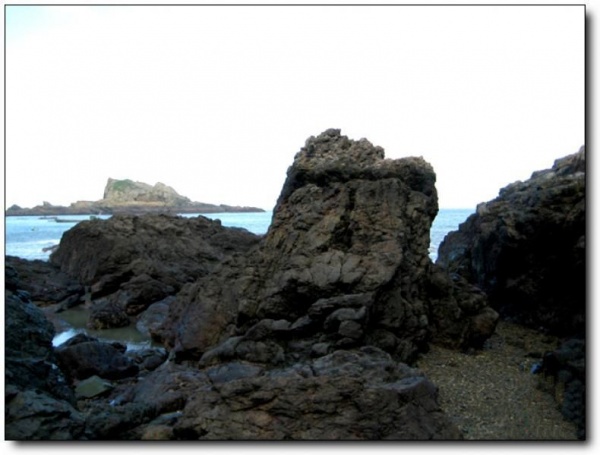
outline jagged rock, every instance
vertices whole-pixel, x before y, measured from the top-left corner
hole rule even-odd
[[[7,284],[5,300],[5,436],[7,440],[74,439],[80,438],[84,428],[84,418],[74,407],[75,397],[57,363],[52,348],[54,328],[41,311],[19,292],[19,275],[10,265],[7,269]]]
[[[149,348],[145,349],[141,349],[126,353],[127,356],[138,366],[140,371],[151,371],[156,369],[166,361],[168,356],[166,350],[163,348]]]
[[[539,371],[544,379],[540,381],[541,387],[552,393],[559,405],[562,414],[569,420],[575,423],[578,429],[578,439],[586,439],[586,352],[584,339],[572,338],[561,344],[556,350],[545,353]]]
[[[476,213],[472,215],[454,232],[448,234],[440,246],[437,263],[483,289],[488,295],[491,306],[505,317],[537,329],[541,328],[561,336],[583,334],[585,330],[586,263],[585,250],[586,217],[585,212],[585,151],[583,146],[579,152],[556,161],[551,169],[534,172],[529,180],[512,184],[502,189],[496,199],[479,205]]]
[[[97,328],[118,327],[129,323],[127,316],[139,314],[150,305],[176,293],[183,285],[206,275],[235,252],[248,250],[259,242],[260,237],[241,229],[222,227],[219,221],[200,217],[190,219],[163,215],[128,216],[121,215],[105,220],[93,220],[80,223],[64,234],[58,250],[51,255],[50,262],[60,267],[63,272],[90,286],[92,299],[106,298],[94,305],[92,325]]]
[[[197,389],[202,392],[190,396],[173,430],[174,436],[184,439],[282,440],[389,439],[461,439],[461,434],[440,409],[437,403],[437,388],[417,371],[395,362],[386,354],[378,349],[365,347],[357,351],[338,351],[310,362],[277,369],[263,370],[250,364],[233,363],[241,374],[220,381],[198,380]],[[212,375],[210,370],[202,370],[206,376]],[[248,365],[246,370],[239,370],[241,365]],[[221,371],[227,364],[218,367]]]
[[[5,256],[5,264],[8,270],[9,267],[17,273],[19,277],[19,285],[21,290],[27,292],[30,299],[38,306],[47,306],[58,304],[60,308],[65,309],[74,306],[80,302],[84,294],[84,287],[77,281],[61,271],[58,267],[45,261],[37,260],[26,260],[21,258],[10,256]]]
[[[55,351],[59,366],[72,381],[85,379],[95,375],[105,379],[119,379],[133,376],[138,373],[139,367],[128,357],[124,354],[125,348],[111,343],[102,342],[92,339],[78,339],[76,340],[72,338],[61,346],[57,347]]]
[[[10,440],[28,441],[37,440],[76,440],[82,438],[85,430],[85,417],[66,401],[57,399],[53,396],[34,389],[29,390],[21,391],[6,399],[5,414],[5,439]]]
[[[272,226],[257,251],[224,263],[212,273],[181,292],[172,305],[161,337],[177,354],[180,359],[205,355],[213,361],[232,355],[245,359],[266,357],[269,352],[273,361],[281,362],[283,353],[290,361],[309,357],[319,350],[311,348],[321,342],[340,348],[374,343],[405,361],[413,360],[430,339],[455,347],[479,345],[492,333],[498,316],[487,308],[485,296],[463,281],[453,280],[431,264],[428,254],[430,226],[438,210],[433,168],[421,158],[385,160],[383,150],[364,139],[353,141],[341,135],[339,130],[328,130],[317,137],[311,137],[294,159],[274,212]],[[286,320],[290,325],[289,330],[271,333],[269,343],[250,343],[249,333],[262,321]],[[431,295],[433,275],[443,283],[443,290]],[[240,337],[239,344],[233,347],[227,337]],[[223,349],[217,346],[225,341]]]
[[[170,296],[152,304],[138,316],[136,324],[136,329],[141,333],[145,335],[149,338],[154,338],[156,332],[164,323],[168,315],[170,304],[175,300],[175,296]]]

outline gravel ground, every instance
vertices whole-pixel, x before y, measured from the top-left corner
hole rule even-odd
[[[531,373],[532,366],[541,360],[542,353],[558,346],[558,340],[515,324],[500,321],[495,334],[487,341],[483,350],[472,354],[462,353],[431,345],[431,350],[420,359],[417,365],[438,387],[440,405],[461,430],[466,440],[576,440],[576,426],[564,419],[553,396],[541,388],[549,389],[539,376]]]

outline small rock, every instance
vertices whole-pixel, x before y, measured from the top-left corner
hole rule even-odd
[[[104,394],[113,389],[114,387],[112,383],[103,379],[95,375],[88,378],[78,382],[75,388],[75,394],[77,399],[84,398],[91,398],[99,396]]]

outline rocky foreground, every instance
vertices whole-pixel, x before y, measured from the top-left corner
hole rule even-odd
[[[486,295],[471,279],[432,263],[428,257],[429,229],[438,209],[433,168],[421,158],[385,159],[383,150],[364,139],[354,142],[333,129],[308,139],[290,167],[267,234],[263,238],[201,217],[186,219],[163,215],[123,216],[81,222],[65,234],[49,263],[7,258],[6,431],[7,439],[270,439],[461,439],[465,435],[440,406],[437,386],[413,365],[433,345],[459,352],[478,352],[493,335],[499,317]],[[90,309],[89,327],[102,329],[133,324],[163,346],[128,352],[124,346],[80,335],[53,349],[51,342],[55,330],[43,314],[55,314],[74,305],[84,305]],[[547,368],[551,376],[564,367]]]
[[[152,186],[142,182],[135,182],[128,179],[120,180],[109,178],[105,187],[103,198],[96,201],[78,201],[66,206],[54,205],[46,201],[39,205],[32,208],[23,208],[17,205],[13,205],[6,210],[6,216],[50,216],[73,215],[94,215],[131,214],[135,215],[150,214],[205,213],[244,212],[264,212],[264,210],[256,207],[219,205],[193,201],[186,197],[179,194],[171,187],[160,182]]]

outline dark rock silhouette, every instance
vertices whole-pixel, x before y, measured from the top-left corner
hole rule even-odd
[[[541,385],[553,394],[559,405],[562,413],[567,419],[574,422],[577,426],[579,439],[586,439],[586,351],[584,339],[573,338],[563,342],[556,350],[545,353],[539,372],[543,378]]]
[[[585,328],[585,231],[585,152],[583,146],[579,152],[556,161],[551,169],[534,172],[529,180],[512,184],[502,189],[496,199],[479,205],[476,213],[472,215],[454,232],[448,234],[440,246],[437,263],[451,272],[459,274],[486,292],[492,305],[501,315],[537,329],[541,328],[560,336],[583,335]]]
[[[84,417],[75,407],[75,397],[57,363],[52,347],[54,329],[41,310],[34,305],[21,289],[18,272],[8,263],[6,269],[5,316],[5,438],[11,440],[52,440],[79,439],[83,434],[85,426]]]
[[[20,291],[27,293],[27,298],[33,301],[37,306],[44,307],[54,305],[61,309],[67,309],[80,303],[85,293],[84,287],[75,279],[63,272],[56,266],[46,261],[36,260],[31,261],[16,257],[10,256],[5,256],[5,264],[7,271],[13,269],[18,277],[18,284]],[[6,288],[11,288],[10,278],[7,278]],[[17,286],[15,282],[13,289]]]

